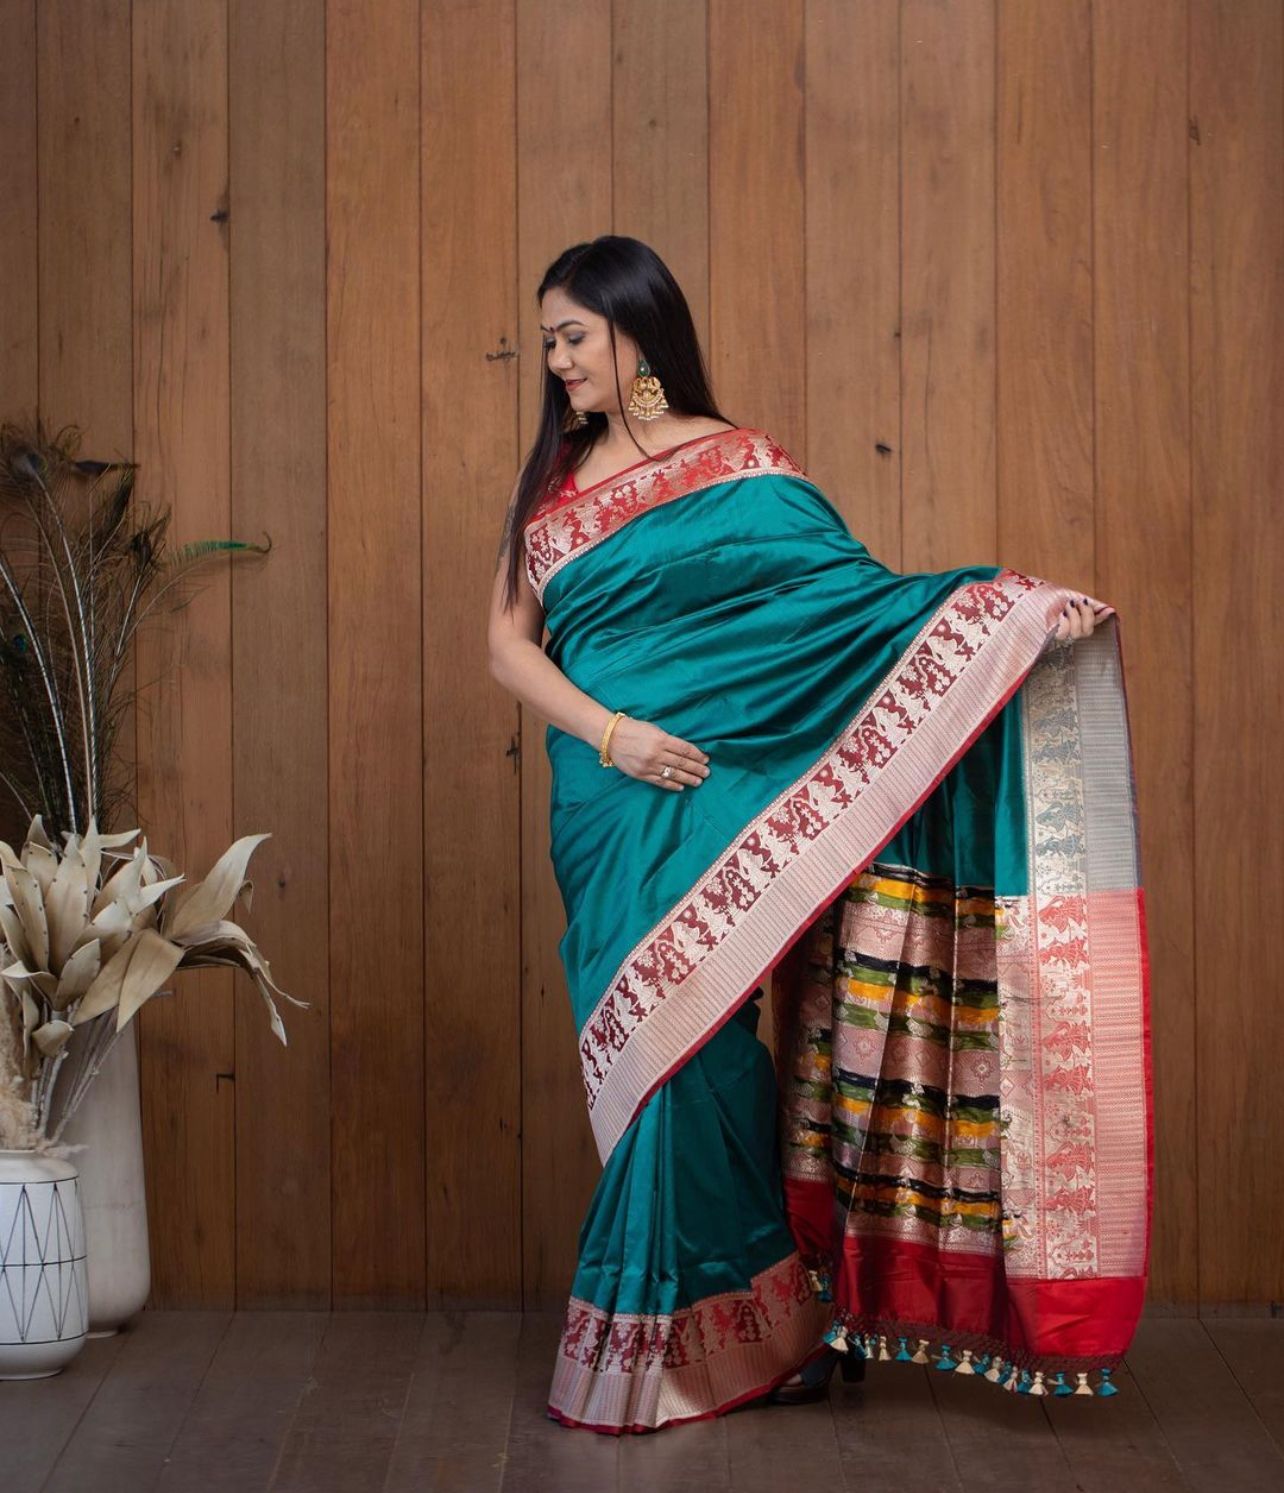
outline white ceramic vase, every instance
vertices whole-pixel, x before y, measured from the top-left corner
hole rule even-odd
[[[79,1169],[81,1202],[88,1248],[89,1328],[91,1336],[110,1335],[144,1307],[150,1290],[150,1263],[135,1028],[133,1022],[114,1043],[75,1114],[68,1120],[60,1139],[86,1148],[73,1154]]]
[[[0,1379],[34,1379],[58,1373],[84,1345],[88,1330],[86,1252],[77,1170],[69,1161],[46,1156],[32,1150],[0,1150]]]

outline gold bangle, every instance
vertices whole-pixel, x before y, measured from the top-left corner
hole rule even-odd
[[[609,745],[612,734],[619,720],[626,714],[622,711],[616,711],[605,729],[599,751],[599,761],[601,766],[610,767],[615,765],[609,756]]]

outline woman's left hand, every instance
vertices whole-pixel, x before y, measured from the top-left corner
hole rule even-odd
[[[1086,597],[1071,598],[1063,609],[1058,622],[1055,636],[1057,640],[1084,638],[1091,635],[1095,626],[1096,617],[1093,603]]]

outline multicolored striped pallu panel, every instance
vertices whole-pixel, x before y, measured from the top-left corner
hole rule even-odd
[[[870,1356],[934,1364],[1028,1393],[1089,1393],[1112,1394],[1111,1374],[1135,1328],[1148,1263],[1151,1173],[1149,999],[1130,754],[1116,627],[1112,622],[1088,640],[1046,650],[1016,697],[1024,788],[1025,890],[961,884],[935,870],[879,859],[854,878],[777,973],[783,1171],[792,1225],[821,1290],[836,1297],[830,1342]]]

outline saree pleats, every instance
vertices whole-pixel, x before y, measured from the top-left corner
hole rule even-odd
[[[658,1424],[709,1416],[761,1391],[790,1374],[819,1345],[830,1315],[817,1300],[793,1240],[783,1208],[772,1056],[755,1034],[759,1007],[751,999],[655,1093],[615,1147],[602,1172],[580,1232],[579,1254],[550,1393],[550,1411],[567,1423],[611,1431],[652,1429]]]
[[[762,432],[742,429],[689,442],[536,516],[526,531],[527,575],[545,607],[549,656],[593,698],[693,741],[710,755],[711,777],[677,794],[600,766],[592,746],[550,725],[551,854],[568,921],[561,945],[589,1114],[604,1170],[585,1221],[548,1412],[566,1423],[619,1433],[722,1412],[792,1373],[826,1340],[841,1351],[927,1363],[1028,1393],[1104,1393],[1136,1326],[1148,1266],[1153,1145],[1148,970],[1130,745],[1117,620],[1103,602],[1090,639],[1054,641],[1067,589],[996,565],[900,576],[873,559],[788,454]],[[756,1036],[755,995],[773,979],[777,1063]]]

